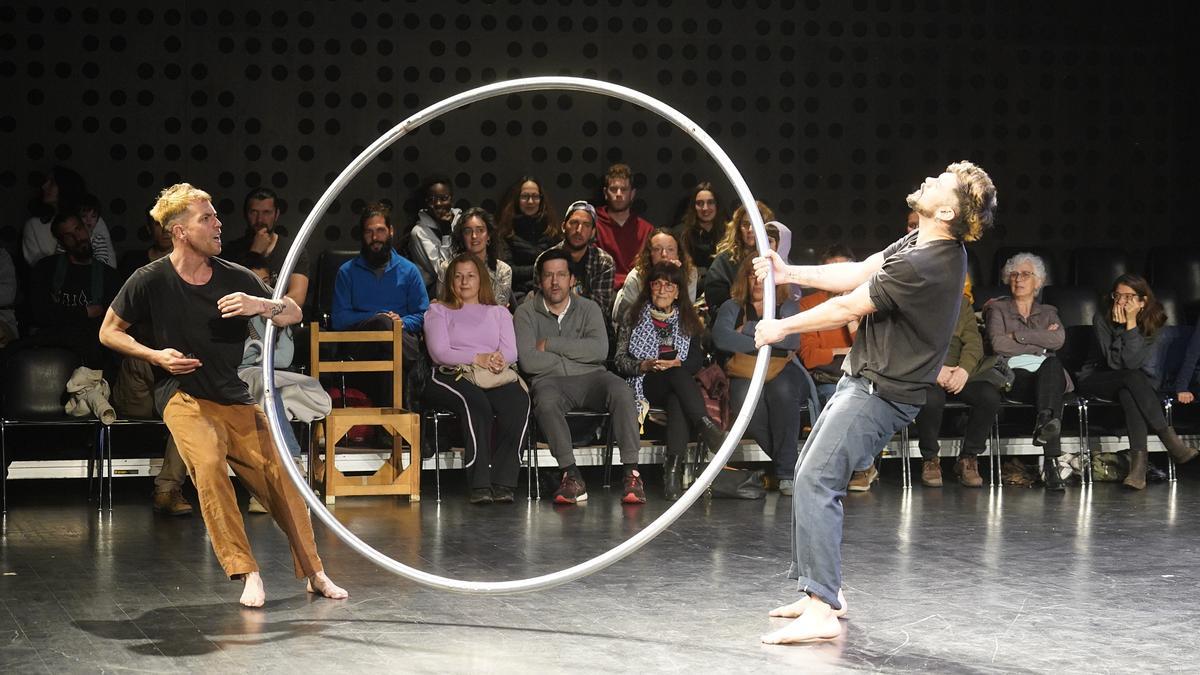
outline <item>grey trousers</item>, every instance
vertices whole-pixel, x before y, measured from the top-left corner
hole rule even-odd
[[[844,376],[816,422],[799,456],[796,468],[793,501],[792,561],[787,576],[798,581],[799,590],[815,595],[835,609],[841,608],[836,597],[842,586],[841,553],[843,518],[842,500],[853,471],[869,462],[900,429],[912,422],[919,410],[919,406],[885,400],[875,393],[873,384],[867,378]]]
[[[614,440],[618,447],[622,464],[637,466],[640,445],[638,420],[633,390],[624,379],[606,370],[597,370],[586,375],[541,377],[534,382],[532,393],[534,414],[541,432],[560,467],[575,464],[570,430],[565,415],[568,411],[579,410],[609,411],[612,419]]]

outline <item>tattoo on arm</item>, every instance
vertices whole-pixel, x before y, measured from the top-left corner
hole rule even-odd
[[[279,301],[269,302],[270,306],[270,318],[272,319],[276,317],[285,310],[285,303],[281,300]]]

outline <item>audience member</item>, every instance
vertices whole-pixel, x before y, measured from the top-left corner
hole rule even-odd
[[[645,500],[644,488],[638,467],[639,438],[638,417],[633,391],[624,380],[604,367],[608,351],[607,322],[598,303],[573,293],[576,281],[571,271],[571,256],[565,249],[551,248],[539,256],[535,269],[540,282],[540,293],[533,294],[517,309],[514,320],[519,362],[522,370],[531,376],[534,415],[562,472],[561,484],[554,496],[555,503],[572,504],[587,500],[586,485],[575,461],[566,413],[576,409],[601,410],[610,413],[614,437],[619,448],[624,474],[622,502],[639,503]]]
[[[802,402],[812,397],[808,379],[792,354],[801,344],[800,334],[794,334],[772,345],[770,361],[759,401],[747,429],[747,433],[772,460],[781,495],[792,496],[802,418],[798,412]],[[717,349],[729,355],[725,368],[730,383],[731,407],[740,409],[747,396],[756,359],[755,328],[764,314],[764,284],[754,273],[751,256],[741,262],[734,281],[731,297],[719,307],[712,331],[713,342]],[[776,288],[775,318],[786,318],[799,313],[798,303],[790,296],[788,284],[778,284]]]
[[[1167,422],[1158,394],[1152,380],[1151,355],[1156,335],[1166,322],[1166,314],[1145,279],[1133,274],[1123,274],[1116,279],[1104,307],[1092,318],[1098,354],[1085,365],[1080,375],[1077,391],[1080,395],[1118,401],[1123,410],[1130,443],[1130,469],[1123,485],[1139,490],[1145,489],[1148,464],[1147,427],[1159,437],[1176,463],[1184,463],[1196,457],[1197,449],[1187,446]]]
[[[409,259],[418,267],[428,293],[434,290],[440,265],[446,263],[453,257],[451,241],[451,234],[461,215],[461,210],[452,206],[453,200],[452,184],[448,178],[437,176],[427,180],[422,193],[425,206],[418,211],[417,218],[409,234],[408,241]]]
[[[47,175],[41,186],[40,195],[30,202],[31,217],[24,225],[22,236],[22,253],[27,264],[32,268],[37,262],[62,250],[51,230],[51,222],[57,214],[78,215],[79,207],[88,193],[83,178],[76,172],[61,166],[54,166]],[[98,215],[95,225],[89,232],[89,239],[94,240],[94,257],[113,268],[117,260],[112,255],[111,238],[107,225]],[[96,253],[111,256],[102,258]]]
[[[14,306],[16,302],[18,289],[16,270],[9,252],[5,249],[0,248],[0,350],[18,338],[19,334],[17,319],[15,313]]]
[[[1175,374],[1174,381],[1172,389],[1179,403],[1186,405],[1190,404],[1196,400],[1192,387],[1196,379],[1197,364],[1200,363],[1200,325],[1196,326],[1192,331],[1180,368]]]
[[[643,420],[651,405],[666,411],[666,456],[664,462],[664,491],[667,500],[675,501],[681,493],[681,469],[688,442],[698,433],[712,451],[718,450],[725,437],[719,425],[708,416],[700,387],[693,376],[703,367],[705,358],[703,347],[704,327],[691,303],[681,297],[680,291],[686,277],[683,268],[669,261],[655,263],[646,272],[647,283],[633,302],[630,311],[619,324],[614,369],[631,384]]]
[[[503,307],[509,307],[513,293],[512,276],[512,269],[502,258],[503,242],[497,234],[492,215],[483,208],[473,207],[463,213],[452,231],[452,250],[456,257],[463,253],[471,253],[487,266],[495,303]],[[439,264],[439,274],[437,285],[439,298],[445,294],[444,282],[454,278],[445,274],[450,262]]]
[[[966,280],[954,334],[951,338],[945,359],[934,385],[929,386],[925,403],[915,420],[923,463],[921,479],[923,484],[930,487],[941,487],[943,483],[939,453],[939,434],[948,395],[970,406],[955,471],[961,484],[968,487],[981,487],[983,483],[978,471],[977,456],[987,450],[987,442],[1002,400],[998,382],[989,376],[995,369],[995,357],[985,357],[982,338],[974,311],[970,279]]]
[[[243,212],[247,226],[243,236],[230,242],[223,247],[223,258],[245,266],[250,253],[262,255],[268,261],[269,277],[267,284],[275,288],[279,283],[278,277],[291,245],[291,240],[280,232],[278,227],[280,213],[279,198],[271,188],[261,187],[252,190],[244,197]],[[294,300],[300,306],[304,305],[309,284],[309,263],[307,253],[302,249],[286,283],[286,295]]]
[[[1038,412],[1033,433],[1033,445],[1044,446],[1045,459],[1043,477],[1047,490],[1064,490],[1064,485],[1054,461],[1061,453],[1060,438],[1063,397],[1072,386],[1071,379],[1054,353],[1065,343],[1065,331],[1061,325],[1055,307],[1037,302],[1036,298],[1046,279],[1046,271],[1043,259],[1031,253],[1018,253],[1008,260],[1002,268],[1002,278],[1009,282],[1011,296],[993,299],[985,305],[984,312],[988,342],[993,353],[1002,358],[1013,371],[1014,381],[1009,395],[1015,400],[1034,404]]]
[[[32,271],[30,290],[33,327],[32,336],[22,343],[31,346],[60,346],[78,351],[86,367],[105,371],[110,382],[115,381],[112,354],[102,347],[99,340],[99,330],[106,308],[119,290],[120,281],[115,270],[92,257],[89,232],[79,216],[72,212],[62,212],[53,217],[51,228],[56,240],[66,252],[41,259]]]
[[[801,341],[799,353],[803,364],[810,373],[815,383],[819,402],[822,408],[834,392],[843,373],[843,363],[853,344],[858,326],[858,320],[852,320],[847,325],[839,328],[806,333]],[[834,244],[825,249],[819,256],[819,265],[854,262],[854,255],[846,245]],[[827,291],[814,289],[805,293],[799,302],[799,311],[806,311],[828,300],[833,295]]]
[[[718,245],[713,262],[705,276],[704,293],[710,316],[714,317],[721,307],[730,297],[730,290],[742,262],[757,255],[754,231],[744,206],[739,206],[734,212],[730,222],[726,225],[724,237]],[[755,202],[765,222],[774,219],[774,212],[762,202]],[[777,222],[774,237],[778,243],[779,230]],[[769,225],[767,229],[768,237],[772,236]],[[778,244],[771,246],[778,252]]]
[[[127,279],[139,268],[169,254],[173,247],[171,233],[164,228],[148,215],[145,226],[150,244],[146,249],[136,249],[128,251],[121,256],[118,270],[122,279]]]
[[[628,165],[618,163],[610,166],[604,177],[604,189],[605,205],[596,210],[596,244],[612,256],[614,263],[614,289],[619,289],[624,283],[626,275],[633,266],[645,240],[654,228],[652,224],[632,211],[632,207],[637,192],[632,183],[633,175]]]
[[[595,209],[585,201],[577,201],[568,206],[561,228],[564,234],[563,240],[549,250],[560,249],[566,251],[575,294],[593,301],[600,307],[605,317],[612,316],[614,263],[612,257],[595,244]]]
[[[107,225],[101,216],[101,205],[99,200],[95,195],[88,193],[81,198],[77,207],[77,212],[90,234],[90,240],[94,258],[112,268],[116,268],[118,259],[114,249],[111,234]],[[61,252],[61,245],[57,250]]]
[[[534,273],[534,265],[538,255],[561,239],[562,233],[557,214],[548,196],[541,187],[542,183],[534,177],[524,176],[509,188],[501,200],[496,221],[497,236],[504,244],[513,272],[513,289],[518,294],[523,294],[536,288],[537,284]]]
[[[512,503],[519,472],[520,454],[527,428],[530,411],[530,398],[516,372],[517,349],[512,316],[493,296],[487,267],[477,254],[469,251],[458,254],[448,265],[442,285],[443,292],[426,313],[424,327],[428,351],[435,368],[424,394],[427,401],[437,407],[451,410],[461,423],[465,450],[464,463],[470,488],[469,501],[474,504]],[[469,210],[461,221],[469,226],[481,220]]]
[[[634,267],[626,277],[626,282],[616,294],[612,316],[613,324],[618,325],[624,321],[623,316],[642,293],[642,280],[649,272],[650,267],[661,262],[668,262],[680,267],[686,280],[686,298],[688,303],[694,305],[696,300],[698,276],[690,258],[673,232],[663,228],[657,228],[647,239]]]
[[[711,182],[701,181],[691,192],[682,218],[675,230],[684,250],[698,269],[699,274],[702,278],[710,266],[716,253],[716,247],[725,235],[726,219],[716,192]]]

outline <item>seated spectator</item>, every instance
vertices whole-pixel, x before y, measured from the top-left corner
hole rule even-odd
[[[18,292],[16,271],[11,257],[7,250],[0,248],[0,350],[18,338],[19,334],[17,321],[14,308]]]
[[[115,269],[117,265],[117,258],[109,229],[101,216],[101,205],[99,200],[96,196],[89,193],[84,195],[77,206],[77,212],[90,234],[90,239],[94,258]],[[60,246],[57,252],[62,252]]]
[[[725,438],[719,424],[708,417],[700,387],[693,376],[704,366],[703,334],[704,326],[690,302],[679,296],[686,275],[681,267],[668,261],[655,263],[646,273],[648,282],[632,304],[630,311],[619,325],[614,367],[617,373],[627,378],[632,387],[643,419],[651,406],[666,410],[666,455],[664,465],[664,490],[667,501],[677,500],[681,493],[681,469],[688,442],[698,434],[713,452],[717,451]]]
[[[21,343],[27,346],[58,346],[75,350],[81,355],[83,364],[89,368],[105,371],[108,381],[114,382],[115,366],[111,353],[100,345],[99,330],[106,309],[120,288],[120,280],[113,269],[97,260],[91,254],[90,234],[80,218],[72,212],[56,214],[51,224],[52,231],[65,253],[53,255],[39,261],[32,271],[30,290],[33,326],[32,335]]]
[[[1193,403],[1196,399],[1192,388],[1196,378],[1197,365],[1200,361],[1200,324],[1192,330],[1186,350],[1178,371],[1176,372],[1172,389],[1178,402],[1185,405]]]
[[[32,268],[39,261],[54,254],[64,252],[51,229],[51,223],[55,216],[61,214],[78,215],[79,206],[85,199],[87,192],[83,178],[76,172],[61,166],[55,166],[49,172],[41,186],[40,194],[30,202],[31,217],[24,225],[22,236],[22,253],[27,264]],[[116,261],[107,224],[97,215],[95,226],[89,230],[89,238],[93,243],[93,257],[111,267],[115,267]]]
[[[452,184],[448,178],[438,176],[427,180],[422,193],[424,207],[418,211],[417,218],[408,236],[408,257],[418,267],[428,293],[435,289],[440,264],[445,264],[453,257],[451,241],[451,235],[461,215],[461,210],[452,206],[453,200]]]
[[[833,394],[843,373],[843,363],[853,344],[859,321],[852,320],[844,327],[805,334],[801,341],[799,353],[803,364],[810,373],[815,383],[819,400],[822,407]],[[836,244],[824,250],[819,257],[819,264],[824,265],[854,261],[854,255],[846,245]],[[806,311],[828,300],[833,294],[823,290],[812,290],[805,293],[799,302],[799,311]]]
[[[564,239],[549,250],[561,249],[568,253],[568,261],[573,281],[573,290],[575,294],[593,301],[600,307],[605,317],[611,317],[614,288],[613,284],[614,264],[612,257],[595,244],[595,209],[585,201],[577,201],[568,206],[561,228],[564,235]]]
[[[682,244],[682,248],[691,259],[698,270],[699,276],[703,277],[707,270],[712,264],[717,245],[725,235],[726,219],[712,183],[703,180],[692,190],[682,218],[675,231]]]
[[[772,345],[771,358],[761,396],[746,432],[772,459],[781,495],[792,496],[802,418],[798,413],[801,403],[811,396],[807,378],[792,354],[802,342],[798,333]],[[764,284],[754,273],[751,256],[741,262],[735,278],[731,297],[720,306],[712,330],[713,342],[717,349],[731,356],[724,366],[730,382],[732,409],[740,409],[747,396],[758,350],[755,346],[755,328],[764,314]],[[786,318],[799,313],[798,305],[790,295],[788,284],[776,285],[776,318]]]
[[[452,249],[456,257],[463,253],[470,253],[478,258],[487,266],[492,290],[495,303],[503,307],[509,307],[512,297],[512,269],[502,258],[503,242],[497,235],[493,218],[489,212],[479,207],[474,207],[467,210],[457,222],[452,233]],[[446,275],[449,263],[439,263],[438,297],[442,297],[445,293],[444,281],[453,278]]]
[[[233,262],[247,266],[248,255],[252,253],[263,256],[268,262],[269,277],[267,281],[269,286],[276,287],[279,283],[278,277],[291,246],[291,239],[280,232],[279,223],[280,209],[278,196],[271,188],[260,187],[251,190],[243,200],[243,212],[247,227],[243,236],[230,242],[223,247],[222,257]],[[309,265],[307,253],[302,249],[286,283],[286,295],[294,300],[300,306],[304,305],[309,284]]]
[[[496,221],[497,236],[505,246],[504,248],[513,271],[513,289],[518,296],[535,289],[537,285],[534,273],[534,266],[537,256],[561,239],[562,233],[556,211],[536,178],[524,176],[509,188],[501,200]]]
[[[1166,322],[1166,314],[1145,279],[1133,274],[1123,274],[1116,279],[1103,309],[1097,312],[1092,321],[1099,354],[1085,365],[1079,377],[1078,394],[1087,397],[1098,397],[1119,402],[1123,410],[1130,443],[1130,469],[1124,485],[1137,490],[1145,489],[1148,460],[1147,427],[1159,437],[1176,463],[1188,462],[1198,454],[1197,449],[1187,446],[1167,422],[1150,370],[1151,354],[1156,335]]]
[[[150,244],[148,248],[128,251],[121,256],[118,268],[121,278],[127,279],[139,268],[169,254],[173,248],[171,233],[160,225],[152,218],[147,216],[145,227]]]
[[[610,415],[614,437],[620,452],[624,475],[622,501],[626,503],[645,503],[645,491],[638,467],[639,439],[638,416],[633,391],[623,379],[605,368],[608,344],[605,316],[595,302],[574,293],[576,281],[572,273],[570,252],[552,247],[540,256],[535,269],[540,281],[540,292],[533,294],[517,309],[514,319],[519,363],[523,371],[531,376],[532,398],[537,423],[563,473],[561,483],[553,498],[557,504],[573,504],[587,500],[586,485],[575,461],[566,413],[578,409],[607,411]]]
[[[411,377],[419,351],[418,336],[422,330],[425,312],[429,305],[425,284],[417,267],[392,249],[393,230],[389,207],[381,203],[373,203],[365,207],[360,218],[362,241],[360,255],[342,264],[336,275],[330,321],[334,330],[392,330],[394,322],[403,322],[403,368]],[[381,349],[389,349],[380,345],[363,345],[361,357],[369,357],[368,352],[382,358],[390,356],[376,354]],[[380,385],[371,387],[370,395],[376,400],[383,400],[384,394]]]
[[[981,487],[983,483],[978,471],[977,456],[987,449],[987,442],[1002,400],[998,382],[989,375],[994,371],[995,357],[984,357],[983,343],[974,311],[970,280],[965,283],[957,324],[935,384],[928,387],[925,403],[915,420],[923,463],[921,482],[928,487],[942,487],[942,479],[938,438],[948,395],[970,406],[955,472],[961,484],[968,487]]]
[[[517,351],[512,315],[494,299],[486,266],[476,254],[463,251],[448,265],[442,285],[443,293],[426,313],[424,324],[426,344],[435,369],[423,395],[431,405],[453,411],[462,425],[465,453],[464,462],[470,487],[469,501],[474,504],[512,503],[519,472],[520,456],[528,426],[530,398],[514,369]],[[490,376],[505,375],[504,382],[486,388],[473,374],[481,371]],[[462,223],[480,222],[469,211]]]
[[[646,239],[654,229],[653,225],[632,211],[633,203],[637,192],[632,183],[633,174],[627,165],[618,163],[611,166],[605,174],[603,190],[606,203],[596,210],[596,244],[613,257],[614,265],[613,289],[621,288],[629,271],[633,267]]]
[[[725,227],[725,235],[717,247],[713,262],[705,276],[704,295],[711,316],[715,317],[721,306],[730,298],[730,290],[742,262],[757,255],[754,230],[744,207],[740,205],[734,212],[730,222]],[[774,220],[774,212],[762,202],[755,202],[764,221]]]
[[[1041,258],[1031,253],[1017,253],[1003,265],[1001,277],[1010,283],[1011,296],[993,299],[984,306],[984,315],[988,342],[993,353],[1005,361],[1012,370],[1015,378],[1009,396],[1015,400],[1036,405],[1037,414],[1033,435],[1033,445],[1044,446],[1044,481],[1047,490],[1064,490],[1064,485],[1054,462],[1061,453],[1060,438],[1063,397],[1073,384],[1055,353],[1065,343],[1065,331],[1060,324],[1056,308],[1035,301],[1046,278],[1045,264]]]
[[[647,239],[634,267],[626,278],[626,282],[617,293],[614,303],[612,318],[615,325],[621,324],[624,320],[623,316],[636,301],[642,292],[642,281],[652,266],[662,262],[668,262],[680,267],[686,280],[686,301],[694,306],[697,290],[697,273],[690,259],[674,233],[666,229],[658,228]]]

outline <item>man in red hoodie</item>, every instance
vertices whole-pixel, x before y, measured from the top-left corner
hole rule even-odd
[[[604,185],[605,205],[597,209],[596,244],[613,257],[615,265],[614,291],[622,286],[626,276],[633,267],[646,239],[655,228],[652,224],[631,211],[636,191],[632,184],[632,173],[628,165],[619,163],[611,166],[605,174]]]

